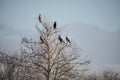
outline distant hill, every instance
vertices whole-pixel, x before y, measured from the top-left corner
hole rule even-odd
[[[107,65],[111,64],[110,65],[120,64],[120,58],[119,60],[120,56],[120,31],[116,32],[109,32],[105,30],[98,28],[98,27],[86,24],[82,24],[84,23],[80,24],[72,24],[66,25],[66,26],[63,31],[64,36],[65,35],[69,35],[70,36],[72,40],[76,41],[76,42],[79,47],[83,49],[83,53],[85,51],[86,53],[90,53],[93,57],[92,64],[99,65],[104,65],[109,64]]]

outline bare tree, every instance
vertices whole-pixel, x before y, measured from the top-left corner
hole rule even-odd
[[[60,33],[61,29],[58,27],[57,26],[57,22],[56,22],[53,24],[48,23],[48,22],[43,20],[41,15],[39,15],[39,23],[40,23],[42,27],[38,27],[36,24],[36,29],[38,30],[40,38],[36,41],[34,41],[32,40],[27,38],[23,38],[22,43],[25,47],[22,51],[22,55],[23,64],[21,65],[25,66],[24,69],[22,67],[21,70],[23,69],[22,74],[24,74],[27,76],[30,75],[29,80],[33,78],[37,80],[69,80],[73,80],[77,79],[77,75],[78,76],[80,71],[81,71],[80,67],[81,65],[85,65],[89,64],[90,61],[88,60],[81,60],[79,51],[77,47],[75,47],[71,40],[71,43],[69,38],[69,42],[65,40],[65,39],[61,37],[62,35]],[[24,70],[24,73],[23,72]],[[39,76],[41,77],[38,77]]]
[[[101,73],[98,72],[96,73],[97,72],[91,73],[88,74],[88,73],[80,75],[79,78],[79,80],[120,80],[120,76],[118,72],[113,71],[109,70],[105,70]]]
[[[20,67],[21,61],[20,63],[21,59],[18,58],[17,55],[11,55],[11,56],[7,54],[4,52],[0,51],[0,79],[3,80],[17,80],[15,79],[19,76],[17,75],[18,69],[19,65]]]

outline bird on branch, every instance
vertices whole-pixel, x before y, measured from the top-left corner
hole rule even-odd
[[[71,43],[70,39],[66,36],[66,41],[70,43]]]
[[[44,41],[41,35],[40,37],[41,43],[44,43]]]
[[[60,35],[59,36],[58,38],[60,42],[64,42]]]
[[[54,21],[53,27],[55,30],[57,25],[56,21]]]
[[[41,18],[42,18],[41,14],[39,14],[39,22],[42,22]]]

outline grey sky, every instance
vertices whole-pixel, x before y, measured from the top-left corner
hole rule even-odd
[[[68,35],[72,36],[77,43],[78,41],[79,46],[85,51],[85,50],[91,53],[93,53],[95,58],[93,59],[93,63],[97,65],[112,64],[120,64],[120,58],[119,60],[120,52],[120,0],[0,0],[0,48],[7,48],[11,50],[17,48],[18,46],[20,47],[21,36],[22,37],[27,36],[29,37],[35,35],[36,37],[35,29],[34,27],[37,22],[38,24],[37,17],[41,12],[43,14],[44,18],[51,22],[55,20],[58,24],[60,28],[66,25],[69,26],[69,31],[66,30],[68,30],[67,28],[63,34],[65,34],[69,33]]]

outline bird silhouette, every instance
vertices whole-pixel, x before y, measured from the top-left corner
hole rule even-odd
[[[59,36],[58,38],[60,42],[64,42],[60,35]]]
[[[71,43],[70,39],[66,36],[66,41],[70,43]]]
[[[53,25],[53,27],[55,30],[57,25],[56,21],[55,21]]]
[[[41,35],[40,37],[41,43],[44,43],[44,41]]]
[[[39,16],[39,22],[41,22],[41,18],[42,18],[40,13]]]

